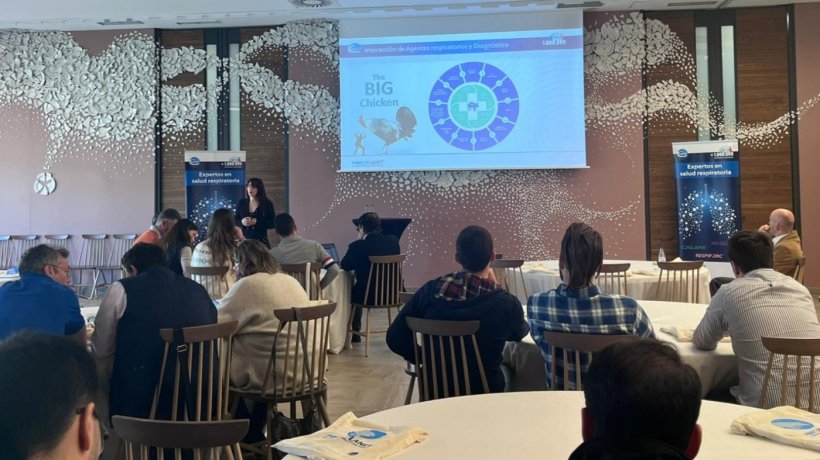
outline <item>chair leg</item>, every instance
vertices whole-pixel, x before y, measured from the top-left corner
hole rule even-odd
[[[407,393],[406,392],[405,405],[407,405],[411,403],[416,377],[415,375],[410,375],[411,378]]]
[[[365,349],[365,356],[367,357],[369,356],[370,340],[370,316],[371,310],[369,307],[367,310],[366,322],[366,326]]]
[[[265,452],[266,460],[273,460],[273,449],[271,444],[273,437],[273,427],[272,423],[273,411],[273,406],[265,404],[267,405],[267,417],[266,421],[267,433],[267,438],[265,442]]]
[[[346,335],[345,348],[352,349],[352,335],[353,337],[352,325],[355,313],[356,307],[352,306],[348,322],[347,331]]]
[[[331,424],[328,413],[324,397],[320,395],[317,399],[319,405],[319,409],[323,419],[326,428],[328,426]]]
[[[390,307],[387,308],[388,320],[388,328],[392,323],[392,308]]]

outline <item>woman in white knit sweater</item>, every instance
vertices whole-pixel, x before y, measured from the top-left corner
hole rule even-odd
[[[238,321],[238,328],[233,341],[231,369],[231,378],[232,386],[242,391],[260,391],[263,383],[275,335],[280,323],[274,314],[274,310],[295,307],[302,307],[310,305],[308,296],[301,284],[294,278],[282,272],[278,264],[263,244],[255,240],[244,240],[236,249],[236,272],[238,280],[221,300],[218,309],[218,322]],[[281,378],[285,360],[285,337],[280,337],[277,346],[277,379]],[[290,341],[297,344],[295,327]],[[296,349],[292,345],[291,351],[291,363]],[[309,348],[313,342],[308,340]]]

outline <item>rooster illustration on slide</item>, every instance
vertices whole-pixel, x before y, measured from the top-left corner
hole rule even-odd
[[[384,118],[376,118],[366,119],[363,115],[358,118],[359,124],[384,141],[383,154],[387,154],[390,145],[401,139],[409,139],[414,134],[417,123],[416,115],[407,107],[401,106],[396,113],[396,120],[392,121]]]

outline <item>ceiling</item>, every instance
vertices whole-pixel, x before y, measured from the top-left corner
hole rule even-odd
[[[520,1],[452,0],[445,2],[432,0],[166,0],[1,0],[3,13],[0,19],[0,29],[59,30],[100,30],[109,29],[233,27],[271,25],[307,18],[360,19],[380,17],[445,16],[541,11],[570,7],[581,7],[585,0],[524,0]],[[597,6],[583,8],[588,11],[704,9],[751,7],[797,3],[809,3],[813,0],[596,0],[586,2]],[[309,5],[326,4],[326,6],[301,6],[293,3],[304,3]]]

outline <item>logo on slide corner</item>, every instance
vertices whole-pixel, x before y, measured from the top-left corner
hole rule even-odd
[[[479,62],[466,62],[450,68],[439,77],[432,88],[428,104],[430,118],[434,129],[445,142],[459,149],[473,151],[485,150],[502,142],[512,131],[518,119],[519,111],[519,98],[515,85],[506,73],[491,64]]]
[[[353,53],[360,53],[362,49],[361,45],[357,43],[352,43],[354,44],[349,45],[347,49],[348,49],[348,52]]]

